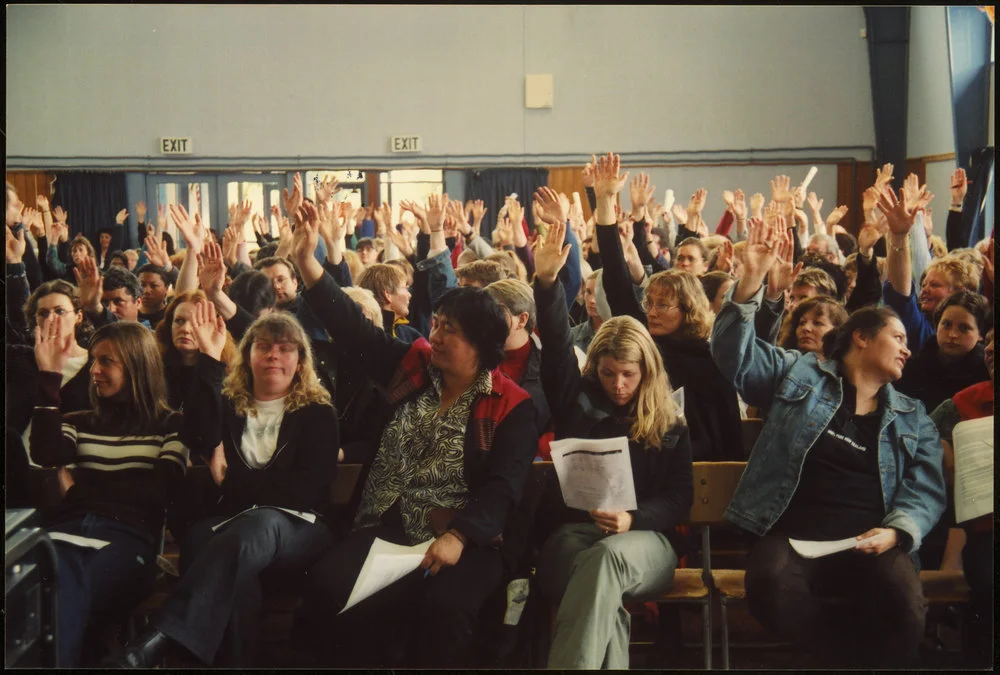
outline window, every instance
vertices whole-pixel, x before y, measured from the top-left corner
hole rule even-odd
[[[364,174],[359,170],[322,170],[320,171],[307,171],[303,178],[304,182],[305,196],[314,199],[315,195],[315,183],[320,180],[332,177],[338,181],[339,187],[338,192],[333,196],[336,201],[346,201],[352,204],[357,208],[362,206],[363,200],[366,192]]]
[[[380,192],[383,201],[387,201],[392,207],[395,221],[398,222],[400,217],[399,202],[406,200],[414,201],[421,204],[425,203],[429,195],[434,194],[441,195],[443,191],[443,170],[437,169],[402,169],[380,173]]]

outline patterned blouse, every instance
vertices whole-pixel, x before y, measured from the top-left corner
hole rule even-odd
[[[430,510],[437,507],[461,509],[467,504],[468,490],[464,474],[464,449],[466,431],[473,404],[477,397],[490,394],[492,387],[491,372],[484,371],[464,393],[440,416],[442,380],[440,371],[430,366],[431,385],[416,398],[399,406],[385,429],[369,476],[365,486],[354,528],[377,525],[382,515],[398,500],[405,532],[412,545],[434,538],[429,517]]]

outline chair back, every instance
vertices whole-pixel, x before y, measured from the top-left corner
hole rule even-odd
[[[696,526],[719,525],[724,523],[723,517],[746,466],[746,462],[694,462],[692,466],[694,489],[694,500],[691,509],[689,523]]]

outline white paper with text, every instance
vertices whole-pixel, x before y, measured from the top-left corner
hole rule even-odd
[[[550,446],[552,459],[565,503],[570,507],[587,511],[598,510],[617,512],[635,510],[637,506],[628,442],[626,436],[606,439],[565,439],[552,442]]]
[[[960,523],[994,512],[994,416],[961,422],[953,428],[953,444],[955,459],[955,470],[954,485],[956,522]]]

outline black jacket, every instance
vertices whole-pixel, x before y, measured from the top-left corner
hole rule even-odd
[[[191,452],[201,454],[207,461],[219,442],[223,443],[228,469],[221,486],[221,496],[214,515],[233,515],[252,506],[273,506],[324,514],[329,503],[331,486],[336,472],[338,451],[340,446],[337,416],[332,406],[313,403],[284,415],[279,431],[277,449],[269,463],[262,469],[250,468],[240,452],[246,417],[237,414],[230,401],[223,399],[221,392],[225,364],[200,354],[195,369],[195,381],[188,396],[184,420],[184,440]]]
[[[743,461],[746,457],[742,445],[741,419],[736,391],[732,383],[719,370],[709,350],[708,340],[685,338],[678,335],[653,337],[660,352],[672,389],[684,387],[685,417],[690,430],[693,461]],[[617,228],[599,225],[596,229],[605,264],[602,281],[613,316],[624,315],[632,316],[646,325],[646,316],[632,289],[632,285],[626,270]]]
[[[563,291],[559,282],[549,289],[543,289],[536,280],[534,288],[541,337],[546,346],[542,354],[542,381],[552,413],[556,439],[573,438],[610,438],[630,435],[630,421],[609,400],[599,384],[581,375],[572,347]],[[657,531],[666,534],[676,550],[682,547],[682,541],[673,528],[687,521],[693,499],[691,444],[687,427],[681,421],[664,435],[660,448],[651,451],[630,438],[629,447],[638,508],[632,512],[632,529]],[[538,522],[539,534],[545,538],[561,524],[572,522],[591,522],[587,512],[567,507],[563,501],[557,478],[553,472],[545,489],[539,509]]]
[[[919,400],[924,404],[927,411],[933,411],[944,401],[950,399],[961,390],[973,385],[990,379],[984,361],[984,345],[980,342],[967,354],[956,361],[946,363],[941,359],[937,339],[929,339],[918,353],[910,358],[905,365],[901,379],[893,384],[896,390]]]

